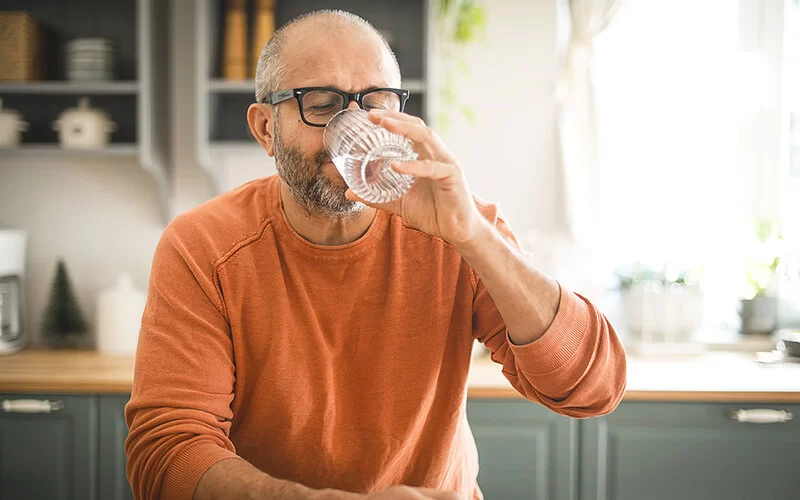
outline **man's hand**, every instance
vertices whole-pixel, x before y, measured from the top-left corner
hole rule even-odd
[[[425,125],[421,119],[399,112],[371,110],[369,116],[370,120],[392,132],[405,136],[413,142],[418,159],[414,161],[391,163],[392,167],[396,172],[415,176],[416,180],[410,191],[398,200],[384,204],[369,203],[357,197],[351,190],[346,191],[348,199],[361,201],[370,206],[400,215],[407,223],[424,232],[441,238],[456,246],[471,240],[479,233],[483,219],[476,207],[459,163],[434,131]]]
[[[366,500],[459,500],[457,493],[440,491],[428,488],[416,488],[405,486],[396,486],[374,494],[366,496]]]

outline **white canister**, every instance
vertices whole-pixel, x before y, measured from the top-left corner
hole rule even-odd
[[[26,258],[27,235],[26,231],[17,229],[4,229],[0,228],[0,276],[7,275],[18,275],[22,276],[25,274]]]
[[[96,320],[97,336],[97,348],[100,353],[112,355],[134,355],[136,351],[142,316],[146,301],[146,294],[133,286],[129,273],[121,273],[115,286],[102,292],[99,296],[97,302]]]
[[[3,109],[2,104],[2,99],[0,99],[0,147],[15,147],[19,145],[21,141],[21,136],[22,132],[27,131],[29,124],[23,120],[21,116],[17,111],[9,109]]]
[[[53,123],[53,129],[59,132],[59,142],[63,148],[85,149],[102,148],[108,144],[110,134],[116,130],[116,123],[110,120],[108,114],[101,110],[89,107],[89,98],[81,97],[77,108],[70,108],[61,113],[58,120]]]

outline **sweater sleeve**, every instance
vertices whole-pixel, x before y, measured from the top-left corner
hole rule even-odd
[[[173,226],[166,229],[156,249],[150,278],[148,298],[142,321],[136,358],[131,400],[126,406],[125,415],[130,431],[125,443],[127,458],[127,473],[135,498],[191,499],[197,482],[209,467],[221,459],[235,456],[235,449],[229,438],[232,414],[230,406],[233,399],[234,367],[230,330],[215,279],[213,261],[190,253]]]
[[[476,336],[491,352],[492,360],[502,365],[503,373],[517,391],[525,397],[563,415],[580,418],[604,415],[614,410],[624,395],[626,384],[626,356],[623,347],[610,323],[587,299],[562,287],[558,312],[544,335],[535,341],[524,345],[514,345],[510,340],[501,316],[485,288],[479,282],[473,313],[473,324]]]
[[[480,280],[475,277],[475,297],[473,303],[473,335],[490,350],[492,360],[502,365],[503,373],[517,391],[526,398],[563,415],[580,418],[598,416],[609,413],[615,409],[624,395],[626,384],[626,353],[614,329],[605,316],[587,299],[562,287],[559,305],[555,318],[542,337],[526,345],[515,345],[511,342],[502,317],[490,295]],[[482,203],[477,204],[482,213],[513,246],[520,248],[511,230],[498,214],[496,207]]]

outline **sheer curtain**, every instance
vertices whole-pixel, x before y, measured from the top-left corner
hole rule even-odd
[[[598,142],[593,75],[595,40],[609,24],[620,4],[620,0],[569,0],[571,35],[566,61],[556,88],[556,98],[559,104],[558,131],[561,161],[565,191],[567,220],[569,232],[574,242],[582,246],[591,247],[597,239],[595,218],[599,204],[597,186],[601,179],[598,152]]]

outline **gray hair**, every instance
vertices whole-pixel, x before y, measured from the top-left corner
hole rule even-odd
[[[286,76],[286,65],[282,55],[290,27],[299,22],[319,17],[329,18],[351,27],[376,35],[381,41],[391,56],[399,76],[400,70],[396,57],[384,36],[367,21],[359,16],[346,11],[325,9],[315,11],[298,16],[276,30],[269,42],[265,45],[260,54],[255,77],[255,94],[256,102],[263,102],[270,93],[280,90]]]

